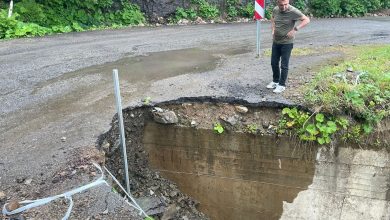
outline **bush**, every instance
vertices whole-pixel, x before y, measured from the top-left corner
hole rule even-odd
[[[254,3],[251,2],[249,3],[244,7],[240,8],[240,13],[239,13],[242,17],[251,18],[253,17],[254,13]]]
[[[124,2],[122,11],[120,12],[122,20],[122,23],[127,25],[131,24],[135,24],[136,25],[141,24],[145,22],[145,18],[140,9],[138,5],[127,3],[129,2]]]
[[[214,19],[219,16],[219,11],[216,6],[210,4],[204,0],[201,0],[198,8],[198,12],[199,16],[205,19]]]
[[[193,20],[197,17],[197,14],[195,10],[191,8],[190,9],[186,9],[179,7],[178,7],[175,12],[173,19],[174,22],[176,22],[182,19]]]
[[[35,2],[35,0],[22,0],[22,1],[15,4],[15,6],[14,11],[20,15],[19,19],[24,22],[35,23],[42,25],[46,22],[46,16],[44,13],[43,7],[42,5]]]
[[[226,0],[227,6],[227,16],[229,19],[233,19],[237,17],[238,17],[239,13],[239,4],[238,0]]]
[[[372,12],[377,10],[381,8],[381,0],[371,0],[369,1],[365,1],[365,5],[367,9],[368,12]]]
[[[341,0],[340,6],[341,10],[341,14],[345,16],[349,15],[352,16],[359,16],[363,15],[368,12],[367,11],[366,5],[365,5],[367,1],[357,0]]]
[[[306,4],[306,0],[295,0],[292,5],[298,9],[303,12],[306,12],[308,9]]]
[[[6,38],[10,38],[8,37],[7,36],[9,31],[14,30],[15,30],[16,26],[18,21],[15,18],[16,15],[14,14],[11,18],[7,18],[8,14],[8,11],[3,9],[1,10],[0,11],[0,39]]]
[[[328,1],[320,0],[312,0],[309,2],[309,6],[311,9],[312,14],[317,17],[328,17],[340,15],[341,11],[341,7],[340,9],[341,4],[341,0],[326,0]]]

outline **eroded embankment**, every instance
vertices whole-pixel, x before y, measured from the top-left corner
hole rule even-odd
[[[381,195],[388,190],[389,156],[386,152],[367,151],[345,147],[321,148],[317,153],[317,146],[303,145],[290,137],[280,137],[275,133],[282,106],[277,103],[250,104],[243,101],[230,99],[196,98],[177,100],[158,104],[158,106],[143,106],[125,109],[124,116],[131,187],[133,194],[137,197],[144,208],[157,219],[236,219],[277,219],[281,217],[287,219],[298,217],[303,219],[322,218],[327,215],[334,217],[333,210],[341,216],[347,210],[343,205],[347,195],[367,198],[364,203],[381,200],[382,216],[388,215],[385,209],[389,203],[386,196]],[[117,118],[114,118],[112,129],[101,137],[100,145],[106,153],[106,164],[118,177],[123,178],[123,173],[119,143]],[[306,199],[308,193],[313,196],[313,189],[321,192],[322,200],[314,201]],[[311,211],[302,203],[309,203],[314,207]],[[367,154],[373,159],[360,161]]]

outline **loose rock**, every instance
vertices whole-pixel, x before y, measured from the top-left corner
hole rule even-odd
[[[28,179],[24,181],[24,184],[29,185],[31,185],[32,179]]]
[[[153,112],[153,117],[156,122],[163,124],[174,124],[178,123],[178,118],[174,112],[172,111],[168,111],[164,112]]]
[[[166,211],[164,213],[161,219],[162,220],[167,220],[174,219],[175,214],[177,211],[177,210],[175,205],[170,205]]]
[[[6,194],[2,191],[0,191],[0,202],[3,201],[5,201],[6,197]]]
[[[10,212],[17,209],[21,206],[20,205],[17,201],[12,201],[6,205],[7,212],[8,211]]]
[[[236,111],[240,113],[247,113],[248,112],[248,108],[244,106],[235,106]]]

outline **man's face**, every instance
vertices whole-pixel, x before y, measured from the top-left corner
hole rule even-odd
[[[278,0],[277,3],[279,8],[281,12],[283,12],[287,11],[289,3],[289,0]]]

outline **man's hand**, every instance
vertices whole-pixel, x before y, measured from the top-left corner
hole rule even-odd
[[[289,38],[293,38],[295,35],[296,31],[293,29],[287,33],[287,37]]]

